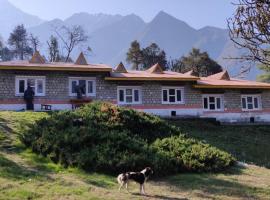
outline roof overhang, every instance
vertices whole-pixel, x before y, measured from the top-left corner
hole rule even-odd
[[[0,65],[0,70],[27,70],[44,71],[68,71],[85,72],[111,72],[112,70],[111,68],[107,68],[87,67],[68,67],[62,66],[64,67],[50,66],[8,66]]]
[[[247,85],[193,85],[194,88],[208,89],[206,88],[212,89],[210,88],[215,89],[219,88],[222,89],[270,89],[270,86],[263,86]]]
[[[160,77],[105,77],[105,80],[112,81],[196,81],[199,79],[195,78],[176,78]]]

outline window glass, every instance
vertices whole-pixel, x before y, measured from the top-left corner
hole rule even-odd
[[[25,80],[19,80],[19,93],[24,93],[25,89]]]
[[[119,90],[119,101],[122,102],[124,101],[124,90]]]
[[[43,92],[43,80],[37,80],[37,93],[42,94]]]
[[[211,110],[215,110],[215,104],[211,103],[209,105],[209,109]]]
[[[258,98],[256,97],[254,97],[254,108],[258,108]]]
[[[85,95],[86,93],[86,80],[79,80],[79,84],[82,94]]]
[[[242,98],[242,108],[246,109],[246,98]]]
[[[139,101],[139,90],[134,90],[134,101],[137,102]]]
[[[126,89],[126,95],[132,95],[132,89]]]
[[[248,107],[247,105],[248,109],[253,109],[253,104],[251,103],[246,104],[248,105]]]
[[[35,79],[27,79],[27,87],[29,85],[33,90],[34,92],[35,90]]]
[[[204,98],[204,109],[208,109],[208,98]]]
[[[167,90],[163,90],[163,101],[167,102],[168,100],[168,91]]]
[[[210,103],[214,103],[215,101],[215,97],[209,97],[209,101]]]
[[[177,101],[181,101],[181,90],[177,90]]]
[[[76,93],[76,91],[77,81],[73,80],[71,84],[72,86],[72,93]]]
[[[252,97],[248,96],[250,97],[247,97],[247,103],[252,103]]]
[[[169,102],[174,103],[175,101],[175,96],[169,96]]]
[[[88,81],[88,93],[93,93],[93,81]]]
[[[132,96],[126,96],[126,102],[128,103],[132,103]]]
[[[221,99],[220,98],[216,98],[217,109],[221,109]]]
[[[175,89],[169,89],[169,95],[175,95]]]

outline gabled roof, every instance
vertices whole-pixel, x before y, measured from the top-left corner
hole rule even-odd
[[[146,72],[150,73],[154,73],[161,74],[163,73],[163,70],[159,64],[158,62],[157,64],[153,65],[153,66],[146,70]]]
[[[125,67],[122,62],[120,62],[117,67],[113,70],[114,72],[123,73],[127,73],[127,71]]]
[[[226,69],[225,71],[223,71],[219,73],[214,74],[207,77],[207,78],[211,79],[222,80],[230,80],[230,77]]]
[[[15,70],[26,70],[45,71],[69,71],[88,72],[110,72],[113,70],[110,66],[102,64],[94,64],[80,65],[72,63],[65,63],[61,62],[47,63],[41,64],[35,63],[31,63],[28,61],[10,61],[6,62],[0,62],[0,69]]]
[[[35,51],[32,57],[29,61],[29,63],[44,64],[45,63],[45,59],[40,55],[39,51]]]
[[[266,83],[259,82],[246,80],[230,78],[228,72],[226,71],[219,73],[206,77],[201,77],[200,80],[198,80],[196,85],[193,86],[196,88],[214,88],[241,89],[270,89],[270,84]]]
[[[197,73],[192,70],[189,71],[184,73],[186,75],[198,76],[198,73]]]
[[[126,81],[130,80],[147,81],[195,81],[199,79],[198,77],[187,75],[183,75],[185,74],[169,71],[163,71],[163,73],[152,73],[148,71],[142,71],[128,70],[127,73],[123,73],[113,72],[110,73],[110,77],[105,77],[105,80],[119,80]]]
[[[87,65],[88,64],[85,57],[83,53],[81,52],[78,57],[75,63],[75,64],[80,65]]]

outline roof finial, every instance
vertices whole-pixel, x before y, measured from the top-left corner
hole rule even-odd
[[[121,61],[116,68],[115,67],[114,72],[123,73],[127,73],[127,71],[125,67]]]
[[[32,57],[29,61],[29,63],[44,64],[45,63],[45,59],[40,55],[39,51],[35,51]]]
[[[151,67],[145,71],[149,73],[153,73],[162,74],[163,72],[163,70],[159,64],[160,63],[157,63]]]
[[[75,63],[75,64],[80,65],[88,65],[88,64],[84,55],[83,52],[81,52]]]

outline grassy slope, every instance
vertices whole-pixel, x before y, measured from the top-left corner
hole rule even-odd
[[[138,186],[132,183],[130,189],[131,193],[124,191],[119,193],[117,189],[117,184],[114,177],[95,173],[91,174],[87,174],[77,169],[64,169],[60,166],[52,163],[48,160],[39,156],[24,148],[18,139],[20,125],[28,122],[32,123],[36,119],[47,116],[43,113],[28,113],[0,112],[0,199],[45,199],[58,199],[76,199],[80,200],[87,199],[166,199],[170,200],[189,199],[267,199],[270,195],[270,187],[269,183],[270,177],[270,170],[261,167],[251,166],[245,169],[235,168],[226,173],[214,174],[180,174],[176,176],[168,177],[161,180],[150,181],[146,186],[147,196],[143,198],[137,194],[138,190]]]
[[[248,163],[252,163],[260,166],[264,166],[270,168],[270,126],[231,126],[227,125],[221,126],[208,121],[202,120],[171,120],[170,122],[181,128],[181,130],[185,133],[190,137],[193,137],[207,142],[234,155],[237,159]]]

